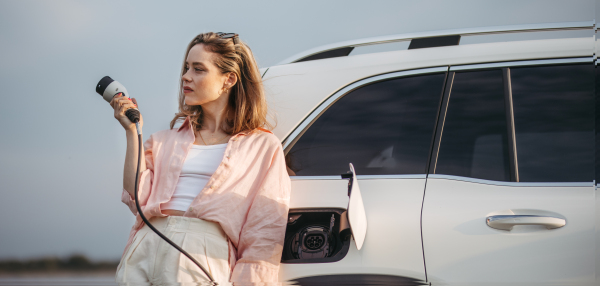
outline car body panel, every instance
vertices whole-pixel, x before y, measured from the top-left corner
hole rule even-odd
[[[418,280],[425,281],[425,274],[421,244],[420,223],[421,204],[425,185],[425,178],[400,179],[362,179],[358,178],[358,183],[360,187],[366,213],[368,226],[366,237],[362,249],[358,250],[353,239],[349,252],[341,261],[327,263],[291,264],[282,263],[280,270],[280,279],[287,281],[315,275],[360,273],[365,274],[385,274],[405,277]],[[342,204],[346,208],[348,204],[347,187],[347,180],[341,178],[337,180],[292,180],[292,188],[291,209],[338,208]],[[341,203],[335,202],[338,197]]]
[[[536,186],[514,183],[508,186],[504,184],[497,184],[493,181],[475,180],[453,176],[431,175],[428,179],[423,210],[423,240],[429,281],[436,285],[521,285],[526,282],[530,285],[594,285],[595,257],[594,237],[595,227],[594,218],[595,209],[594,188],[591,182],[586,187],[577,182],[571,186],[555,186],[551,183]],[[503,214],[511,209],[556,213],[566,217],[567,224],[563,227],[550,230],[540,226],[516,226],[510,231],[493,229],[486,224],[486,216]]]

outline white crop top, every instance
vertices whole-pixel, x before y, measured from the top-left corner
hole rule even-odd
[[[228,143],[213,145],[192,145],[183,164],[179,179],[174,192],[169,202],[161,204],[161,209],[166,210],[174,210],[187,211],[191,203],[198,195],[205,186],[210,178],[222,161]]]

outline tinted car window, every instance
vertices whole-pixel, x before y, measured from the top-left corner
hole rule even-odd
[[[445,74],[426,75],[393,79],[364,86],[345,95],[324,112],[309,128],[287,154],[288,166],[298,175],[339,175],[349,170],[348,164],[352,162],[358,175],[397,174],[425,174],[426,166],[439,104],[445,78]]]
[[[595,180],[597,183],[600,182],[600,123],[600,108],[600,69],[595,68],[595,126],[597,126],[595,129]]]
[[[507,132],[504,97],[503,78],[501,69],[484,71],[464,72],[456,73],[449,98],[446,116],[442,134],[437,162],[434,173],[501,181],[510,181],[509,172]]]
[[[549,66],[515,68],[511,68],[511,76],[519,177],[519,181],[526,182],[591,182],[594,178],[594,69],[591,64],[585,65]]]

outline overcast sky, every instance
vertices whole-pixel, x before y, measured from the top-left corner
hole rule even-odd
[[[175,112],[178,77],[186,45],[197,34],[210,31],[235,32],[252,48],[261,67],[268,67],[296,53],[321,45],[352,39],[401,33],[471,27],[594,20],[596,7],[595,0],[437,1],[180,1],[14,1],[0,0],[0,89],[3,101],[0,107],[0,258],[27,258],[51,255],[63,256],[78,252],[95,259],[119,259],[126,242],[134,217],[121,201],[122,173],[126,142],[124,130],[113,117],[111,107],[95,93],[95,85],[102,76],[109,75],[125,85],[132,96],[137,98],[145,120],[144,130],[145,138],[158,130],[166,129]]]

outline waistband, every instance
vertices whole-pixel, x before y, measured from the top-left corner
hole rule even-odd
[[[170,231],[183,231],[191,233],[196,233],[203,234],[207,233],[222,237],[222,238],[227,239],[226,235],[219,223],[204,220],[197,218],[178,216],[168,216],[164,217],[153,217],[149,219],[150,223],[161,232],[165,230]]]

